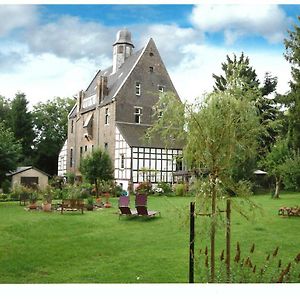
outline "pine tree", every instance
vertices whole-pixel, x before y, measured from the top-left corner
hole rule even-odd
[[[22,157],[20,162],[24,164],[31,164],[32,160],[31,161],[32,155],[32,148],[34,137],[32,117],[31,113],[28,110],[28,102],[24,93],[17,93],[11,103],[10,119],[9,122],[11,129],[14,134],[15,138],[20,141],[22,148]]]

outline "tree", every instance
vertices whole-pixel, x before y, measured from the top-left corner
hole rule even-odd
[[[21,155],[21,147],[20,143],[16,140],[12,131],[8,128],[6,128],[5,124],[2,122],[0,122],[0,182],[4,179],[7,172],[13,171],[17,168],[17,164],[19,159]]]
[[[149,139],[158,134],[166,142],[166,146],[173,142],[174,138],[181,140],[185,146],[183,150],[183,158],[190,168],[196,168],[199,173],[203,173],[198,191],[201,209],[206,207],[206,211],[209,211],[211,223],[210,233],[211,243],[211,281],[213,282],[215,278],[215,243],[216,225],[220,203],[225,195],[229,202],[230,197],[226,190],[232,190],[238,194],[243,190],[247,190],[246,185],[241,182],[236,182],[232,175],[234,167],[239,163],[243,162],[254,155],[256,151],[257,140],[257,134],[260,127],[254,104],[250,100],[253,94],[247,93],[242,99],[237,97],[225,90],[207,95],[203,100],[191,105],[179,101],[170,94],[165,94],[161,97],[154,110],[157,118],[160,111],[163,112],[156,123],[148,130],[147,135]],[[235,95],[242,95],[241,90],[235,90]]]
[[[300,152],[296,150],[292,151],[290,156],[288,156],[284,163],[282,167],[283,177],[283,181],[285,189],[293,190],[295,191],[299,191],[300,189]]]
[[[57,162],[59,153],[67,137],[68,114],[75,103],[74,99],[66,98],[61,98],[57,97],[51,101],[49,100],[45,103],[41,103],[41,102],[34,106],[33,111],[33,120],[36,137],[34,144],[34,151],[35,157],[34,161],[36,166],[42,170],[50,174],[57,174]]]
[[[0,95],[0,120],[4,121],[8,123],[9,123],[10,106],[10,104],[9,100],[4,98],[4,97]]]
[[[287,61],[291,64],[291,70],[292,80],[290,83],[291,92],[285,98],[285,104],[288,108],[289,130],[289,134],[292,145],[295,150],[300,149],[300,117],[299,119],[300,111],[300,51],[299,53],[300,45],[300,29],[298,25],[294,25],[294,30],[289,30],[288,32],[289,38],[284,40],[286,50],[285,57]],[[300,20],[300,17],[297,18]]]
[[[17,93],[14,98],[11,102],[11,108],[10,112],[9,125],[14,134],[15,138],[21,142],[22,148],[22,154],[21,159],[23,164],[30,164],[32,160],[32,149],[34,137],[32,118],[31,114],[28,110],[28,102],[24,93]]]
[[[280,123],[276,121],[280,112],[275,98],[266,97],[276,91],[277,81],[277,77],[272,76],[268,71],[265,75],[263,86],[262,87],[257,77],[255,70],[250,65],[249,58],[242,53],[238,60],[235,54],[232,60],[228,55],[227,57],[227,61],[221,65],[225,75],[218,76],[214,74],[215,82],[214,91],[224,91],[226,90],[237,97],[242,98],[247,94],[245,98],[249,99],[254,102],[259,114],[260,123],[264,128],[258,137],[259,146],[258,151],[258,156],[255,160],[265,156],[266,153],[274,143],[280,127]],[[246,171],[247,166],[243,167]]]
[[[111,159],[106,151],[100,149],[96,149],[91,153],[86,156],[81,160],[80,167],[80,171],[85,178],[92,184],[95,184],[96,194],[97,198],[99,195],[99,186],[101,181],[108,181],[113,179],[113,168]]]
[[[266,156],[262,163],[264,167],[265,167],[269,175],[273,176],[275,179],[275,187],[274,198],[279,198],[280,188],[284,174],[285,174],[285,164],[287,159],[290,155],[290,153],[288,145],[287,140],[282,139],[278,139]]]

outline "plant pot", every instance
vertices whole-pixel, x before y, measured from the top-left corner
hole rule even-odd
[[[47,212],[51,212],[51,205],[52,207],[51,203],[43,203],[43,211]]]
[[[86,207],[87,211],[93,211],[94,206],[91,204],[87,204]]]
[[[37,204],[35,203],[30,203],[28,206],[29,209],[32,210],[37,209]]]
[[[111,208],[111,203],[107,201],[104,205],[105,208]]]

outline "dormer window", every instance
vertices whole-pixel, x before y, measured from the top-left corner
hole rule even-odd
[[[141,122],[142,108],[140,107],[134,107],[134,113],[135,123],[140,124]]]
[[[140,82],[136,82],[135,87],[135,94],[138,96],[142,95],[141,94],[141,83]]]

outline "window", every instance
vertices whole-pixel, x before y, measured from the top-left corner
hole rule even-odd
[[[105,125],[108,125],[109,123],[109,108],[105,108]]]
[[[85,147],[85,152],[86,152],[88,148],[86,144]]]
[[[140,82],[136,82],[135,87],[135,92],[137,96],[140,96],[141,94],[141,83]]]
[[[80,147],[80,159],[82,157],[83,149],[83,147]]]
[[[158,87],[159,92],[164,92],[164,86],[160,85]]]
[[[73,133],[74,127],[74,120],[71,120],[71,133]]]
[[[134,113],[135,123],[140,124],[141,122],[142,108],[138,107],[135,107],[134,109]]]
[[[108,148],[108,143],[104,143],[104,149],[107,150]]]
[[[119,47],[118,45],[118,51],[116,52],[120,53],[123,53],[124,52],[124,48],[121,44]]]
[[[149,56],[153,57],[151,56],[154,56],[153,52],[151,52],[150,51]]]
[[[125,161],[124,154],[121,154],[120,157],[120,168],[123,169],[124,169],[125,165]]]
[[[92,153],[94,149],[94,145],[92,145]]]
[[[154,72],[153,71],[153,67],[151,65],[149,68],[150,73]]]
[[[73,149],[70,149],[70,163],[69,161],[70,167],[73,167]]]

